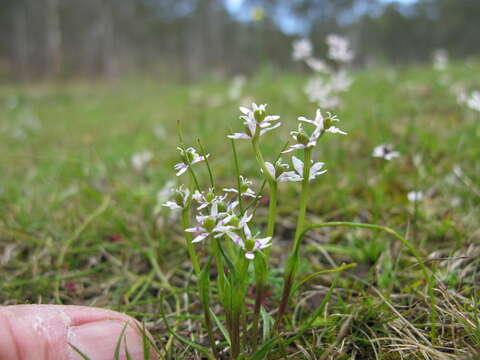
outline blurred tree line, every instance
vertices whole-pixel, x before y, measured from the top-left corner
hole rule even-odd
[[[181,74],[190,78],[211,72],[232,73],[253,71],[266,62],[283,69],[295,66],[291,60],[291,42],[300,36],[309,36],[321,53],[324,49],[325,34],[337,31],[350,39],[357,54],[356,65],[429,61],[434,50],[440,47],[448,50],[453,58],[479,54],[480,46],[480,0],[419,0],[411,5],[374,0],[243,0],[236,13],[229,10],[229,0],[0,0],[0,77],[5,78],[28,79],[83,75],[112,77],[120,73],[150,70],[166,74]]]

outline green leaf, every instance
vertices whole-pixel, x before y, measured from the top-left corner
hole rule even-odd
[[[120,358],[120,348],[123,337],[124,339],[125,332],[129,323],[128,321],[127,321],[122,329],[122,330],[118,339],[115,350],[114,354],[114,358],[115,360],[119,360]]]
[[[222,333],[229,346],[231,346],[231,341],[227,330],[223,325],[214,312],[210,309],[209,309],[212,316],[216,324]]]
[[[69,345],[82,359],[86,360],[90,360],[91,359],[87,356],[76,347],[72,344],[70,342]]]
[[[263,325],[263,341],[265,342],[269,339],[272,325],[273,325],[274,321],[274,320],[262,306],[260,309]]]
[[[210,353],[208,348],[201,345],[199,345],[180,335],[175,332],[170,326],[167,320],[164,309],[163,302],[164,296],[163,291],[160,296],[160,314],[164,322],[168,332],[178,340],[184,343],[201,352],[209,358],[210,358]]]

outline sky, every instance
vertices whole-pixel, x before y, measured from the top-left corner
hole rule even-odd
[[[283,14],[278,14],[277,18],[278,18],[277,24],[281,27],[283,31],[289,34],[300,34],[304,33],[308,30],[303,22],[299,23],[298,19],[294,17],[289,15],[287,12]],[[247,21],[251,19],[251,11],[245,11],[241,12],[244,0],[225,0],[226,5],[228,10],[239,20]],[[389,3],[396,2],[404,4],[412,4],[418,0],[380,0],[385,3]]]

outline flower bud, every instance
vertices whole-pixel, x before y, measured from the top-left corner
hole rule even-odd
[[[254,112],[254,117],[258,124],[259,123],[260,123],[265,119],[266,115],[266,111],[261,109],[259,109]]]
[[[178,192],[175,193],[175,197],[174,199],[176,204],[179,206],[183,207],[184,205],[184,198],[182,193]]]
[[[238,227],[239,225],[239,221],[240,221],[238,217],[234,215],[235,216],[232,216],[229,223],[231,226]]]
[[[332,118],[330,117],[326,117],[325,119],[324,117],[323,124],[324,130],[325,130],[329,129],[332,125]]]
[[[248,251],[253,251],[255,245],[255,241],[254,240],[250,238],[251,239],[246,239],[245,244],[245,250]]]
[[[220,201],[217,203],[218,209],[218,211],[223,213],[227,211],[227,206],[224,201]]]
[[[212,190],[210,191],[206,194],[206,200],[209,204],[210,203],[214,200],[215,196],[215,194]]]
[[[307,145],[310,139],[308,135],[302,130],[296,136],[296,140],[300,143],[304,145]]]
[[[216,224],[216,223],[215,219],[208,217],[204,220],[204,221],[203,225],[206,230],[210,232],[211,231],[213,230]]]

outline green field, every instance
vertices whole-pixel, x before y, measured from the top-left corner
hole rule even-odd
[[[207,79],[191,85],[137,78],[108,83],[71,82],[62,84],[0,86],[0,304],[55,303],[93,305],[124,311],[144,321],[163,349],[165,359],[193,358],[194,350],[170,337],[160,314],[160,291],[165,293],[164,309],[170,324],[181,334],[190,338],[189,325],[197,343],[208,342],[198,323],[203,321],[179,220],[157,202],[157,194],[169,180],[175,180],[173,166],[177,161],[177,121],[181,122],[186,144],[196,146],[199,138],[211,156],[210,161],[221,187],[232,187],[236,183],[230,143],[225,135],[243,128],[238,118],[240,102],[228,100],[229,81]],[[459,83],[471,89],[480,89],[480,63],[454,63],[444,74],[427,67],[362,71],[354,74],[355,82],[337,113],[348,136],[334,136],[322,139],[316,155],[329,171],[312,184],[307,222],[352,221],[385,225],[405,236],[424,258],[436,281],[437,337],[430,340],[430,299],[417,261],[401,244],[383,233],[344,228],[322,228],[309,233],[302,248],[301,276],[347,263],[357,263],[356,268],[342,273],[326,308],[307,332],[284,350],[293,359],[318,359],[322,358],[395,359],[405,358],[448,359],[473,354],[480,346],[480,113],[458,104],[450,88]],[[281,115],[282,127],[264,136],[262,150],[271,160],[278,154],[301,114],[312,118],[316,108],[303,94],[306,75],[276,73],[266,70],[248,79],[242,95],[259,103],[268,103],[268,112]],[[272,249],[273,263],[281,269],[293,235],[299,194],[299,184],[289,183],[280,186],[277,228]],[[286,336],[293,336],[305,317],[319,305],[335,276],[327,274],[308,281],[298,294],[293,323],[288,324]],[[256,161],[247,142],[237,142],[240,166],[249,178],[260,179]],[[267,310],[274,311],[281,291],[282,271],[272,271]],[[389,162],[371,157],[374,146],[390,142],[402,156]],[[154,157],[141,169],[133,168],[131,156],[149,150]],[[425,198],[416,206],[407,200],[408,191],[422,190]],[[258,209],[256,218],[266,223],[266,201]],[[208,173],[200,166],[200,182],[207,188]],[[260,180],[253,182],[256,190],[262,185]],[[221,308],[213,307],[221,319]]]

